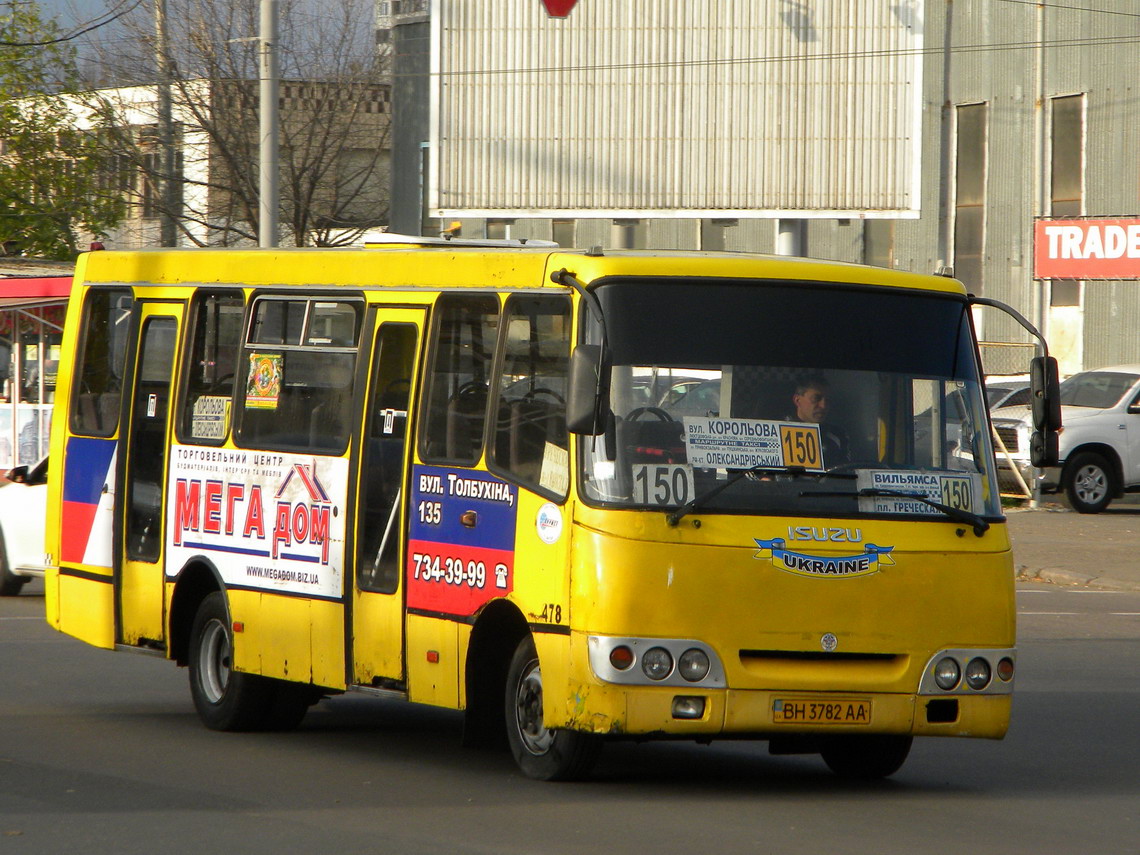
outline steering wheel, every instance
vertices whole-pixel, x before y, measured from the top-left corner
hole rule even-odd
[[[629,412],[626,417],[626,421],[636,421],[643,415],[647,413],[653,415],[663,422],[669,423],[675,421],[668,413],[659,407],[651,406],[642,406],[634,409]]]
[[[523,395],[523,400],[530,401],[541,395],[545,395],[551,397],[561,404],[565,405],[565,400],[563,396],[551,389],[543,387],[537,387],[529,391]]]
[[[475,380],[471,380],[461,385],[452,397],[452,400],[462,400],[473,396],[487,394],[487,387],[485,383]]]

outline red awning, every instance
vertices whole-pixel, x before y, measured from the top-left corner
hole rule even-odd
[[[33,306],[66,301],[69,296],[72,282],[72,276],[59,276],[57,277],[10,277],[0,278],[0,308],[14,308],[24,306]]]

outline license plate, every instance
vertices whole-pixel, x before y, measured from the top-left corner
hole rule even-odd
[[[857,700],[816,698],[798,698],[776,699],[773,704],[773,721],[778,724],[860,725],[870,724],[872,705],[871,700]]]

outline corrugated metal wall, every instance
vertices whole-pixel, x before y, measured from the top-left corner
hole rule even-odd
[[[1035,322],[1042,317],[1040,298],[1049,294],[1032,276],[1032,225],[1037,209],[1036,131],[1039,123],[1037,60],[1042,58],[1045,120],[1053,97],[1083,94],[1086,101],[1084,211],[1089,216],[1140,216],[1140,158],[1135,154],[1140,134],[1140,18],[1135,0],[1035,4],[971,0],[881,3],[876,0],[827,4],[768,0],[704,2],[581,0],[567,22],[546,22],[538,0],[503,0],[501,26],[520,39],[538,39],[537,29],[590,22],[572,35],[566,28],[556,48],[538,40],[516,67],[583,67],[583,71],[559,71],[572,85],[568,95],[552,94],[552,81],[535,79],[529,97],[553,103],[555,117],[529,131],[535,139],[562,138],[571,130],[579,135],[568,148],[547,150],[550,168],[562,169],[563,182],[576,179],[582,169],[603,177],[627,198],[635,187],[658,188],[607,166],[646,153],[616,138],[619,127],[641,134],[705,123],[696,133],[711,133],[727,151],[708,166],[694,165],[693,148],[681,148],[653,166],[673,179],[673,193],[687,200],[685,185],[700,186],[709,210],[685,212],[690,218],[722,216],[740,198],[733,186],[714,193],[714,183],[768,172],[743,160],[716,112],[716,104],[733,104],[752,115],[762,110],[734,92],[762,73],[745,64],[732,73],[694,61],[711,56],[708,44],[719,44],[723,56],[758,55],[744,48],[746,25],[760,14],[779,19],[786,35],[807,30],[793,26],[795,9],[812,11],[819,32],[835,10],[874,14],[889,9],[922,19],[925,61],[921,125],[921,187],[917,201],[921,217],[895,222],[894,261],[899,268],[928,271],[954,258],[940,254],[942,157],[950,158],[945,173],[953,182],[953,133],[943,136],[943,107],[982,102],[988,104],[985,248],[982,281],[969,286],[1009,303]],[[1064,353],[1066,372],[1140,359],[1140,281],[1084,283],[1079,306],[1044,311],[1046,331]],[[658,93],[652,103],[673,117],[640,126],[627,120],[646,99],[638,92],[641,81],[666,79],[667,69],[612,69],[611,91],[622,81],[624,102],[596,89],[585,67],[601,63],[599,47],[626,44],[624,63],[688,61],[681,82],[716,83],[729,91],[709,92],[715,104],[685,104],[687,124],[668,124],[680,108]],[[652,55],[620,14],[612,21],[596,18],[599,9],[632,8],[659,16],[675,4],[701,42],[690,45],[678,31]],[[858,219],[813,220],[807,236],[809,256],[864,261],[863,223]],[[485,192],[497,191],[507,172],[490,163],[482,174],[453,159],[443,177],[452,201],[465,200],[478,217]],[[710,220],[678,220],[674,229],[651,222],[637,232],[649,246],[699,247]],[[742,219],[719,235],[725,249],[772,251],[775,228],[771,221]],[[981,314],[984,339],[1024,343],[1029,337],[1013,322],[992,309]],[[613,245],[614,229],[607,219],[582,219],[575,228],[577,245]],[[481,105],[487,136],[515,120],[509,104]],[[511,231],[516,236],[551,237],[550,219],[529,219],[521,211]],[[456,69],[504,68],[504,59],[470,56],[446,60]],[[436,15],[483,14],[470,2],[443,0]],[[524,161],[534,150],[500,135],[480,144],[498,143]],[[581,147],[601,130],[614,151]],[[816,153],[822,171],[840,169],[838,155]],[[558,192],[548,216],[569,217]],[[1036,48],[1038,15],[1044,15],[1043,49]],[[785,142],[791,148],[806,128],[794,124],[795,135]],[[810,157],[786,155],[784,161],[812,164]],[[713,41],[712,29],[733,23]],[[652,216],[647,207],[625,215]],[[604,34],[595,39],[582,31],[590,28]],[[835,70],[834,80],[850,79]]]
[[[1038,207],[1035,195],[1037,185],[1038,61],[1043,61],[1044,131],[1049,136],[1050,99],[1077,94],[1085,95],[1084,213],[1090,216],[1140,216],[1140,159],[1135,153],[1140,134],[1140,8],[1134,0],[1099,0],[1095,3],[1060,2],[1043,5],[970,0],[926,0],[926,68],[922,218],[896,223],[896,260],[900,268],[929,271],[939,263],[939,180],[942,106],[984,102],[988,107],[984,281],[968,284],[970,288],[1011,304],[1036,323],[1041,319],[1040,302],[1048,303],[1048,290],[1032,277],[1032,229]],[[1045,310],[1045,328],[1066,372],[1140,360],[1140,282],[1089,282],[1083,285],[1079,306]],[[810,235],[808,252],[815,256],[862,261],[841,225],[820,222]],[[994,341],[1025,342],[1029,338],[1013,321],[993,310],[981,313],[983,338]],[[941,52],[947,23],[951,27],[949,60]],[[1038,51],[1038,14],[1043,15],[1043,47]],[[1048,139],[1044,145],[1046,191],[1048,195]],[[949,69],[949,83],[943,91],[943,69]]]
[[[548,19],[539,0],[438,0],[434,16],[434,71],[439,75],[433,125],[432,204],[441,216],[760,216],[767,212],[917,214],[922,68],[922,0],[894,3],[819,0],[810,4],[753,0],[587,0],[566,19]]]

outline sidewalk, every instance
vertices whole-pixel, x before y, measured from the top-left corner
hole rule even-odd
[[[1069,586],[1083,586],[1114,590],[1140,590],[1140,507],[1130,495],[1125,501],[1116,500],[1105,512],[1093,515],[1077,514],[1061,503],[1049,503],[1036,510],[1006,509],[1018,581],[1037,581]]]

